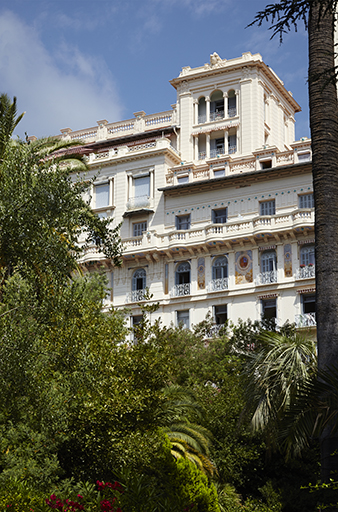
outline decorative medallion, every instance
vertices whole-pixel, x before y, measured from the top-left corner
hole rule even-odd
[[[236,284],[242,284],[249,283],[253,281],[252,263],[252,251],[241,251],[236,253],[235,260],[235,276]]]

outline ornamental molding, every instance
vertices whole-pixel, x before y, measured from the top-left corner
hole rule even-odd
[[[219,131],[223,130],[226,131],[232,128],[236,128],[239,127],[240,122],[235,122],[237,123],[228,123],[220,125],[204,128],[192,132],[192,136],[198,136],[199,134],[210,133],[214,131]]]
[[[305,288],[296,290],[298,294],[313,293],[317,292],[316,291],[316,288],[314,287],[310,288]]]
[[[271,250],[276,249],[276,245],[271,245],[267,246],[259,246],[259,251]]]
[[[298,245],[313,244],[315,243],[315,239],[310,239],[306,240],[298,240]]]
[[[259,295],[258,298],[260,300],[266,299],[270,299],[275,298],[279,296],[279,293],[270,293],[272,294]]]

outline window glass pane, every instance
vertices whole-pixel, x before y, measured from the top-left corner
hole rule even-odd
[[[183,176],[185,177],[181,177],[177,178],[178,183],[180,184],[184,183],[188,183],[189,181],[189,176]]]
[[[226,223],[227,217],[227,209],[225,208],[226,209],[222,209],[214,210],[212,212],[213,222],[216,223]]]
[[[299,162],[310,161],[311,157],[310,152],[306,152],[308,153],[298,154],[298,158]]]
[[[109,206],[109,185],[107,182],[106,184],[98,185],[95,186],[95,207],[98,208]]]
[[[177,325],[183,325],[184,328],[189,328],[189,310],[184,310],[182,311],[177,311]]]
[[[146,271],[143,269],[139,269],[134,272],[132,280],[132,291],[142,290],[146,288]]]
[[[304,295],[302,296],[303,304],[303,312],[304,314],[309,313],[315,313],[316,311],[316,306],[315,295]]]
[[[213,262],[212,271],[212,278],[215,279],[227,278],[228,276],[228,262],[226,257],[224,256],[218,258]]]
[[[303,246],[300,251],[300,261],[301,265],[314,265],[315,263],[315,250],[314,246],[308,245],[310,246]]]
[[[151,177],[147,176],[146,177],[134,178],[134,197],[139,197],[148,196],[149,198],[150,192],[150,178]]]
[[[266,252],[262,254],[261,259],[261,272],[263,273],[272,271],[276,269],[276,255],[275,251],[269,251],[271,252]]]
[[[262,310],[263,316],[265,319],[269,319],[276,318],[276,302],[275,298],[270,300],[262,300]]]
[[[134,223],[133,226],[133,236],[142,236],[143,232],[145,232],[147,229],[147,222],[145,221],[146,222]]]
[[[181,230],[186,230],[190,229],[190,214],[187,215],[179,216],[176,217],[176,229]]]
[[[260,215],[274,215],[275,213],[275,200],[270,200],[272,201],[265,201],[260,203]]]
[[[300,195],[299,198],[299,208],[314,208],[314,198],[313,193],[309,193],[309,194]]]
[[[215,317],[215,321],[216,325],[222,325],[226,323],[227,317],[227,306],[226,304],[224,305],[216,306],[214,307]]]

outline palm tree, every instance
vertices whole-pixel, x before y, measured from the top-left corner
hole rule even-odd
[[[212,433],[195,421],[201,418],[201,411],[192,392],[175,385],[171,385],[164,389],[164,394],[167,399],[159,415],[159,420],[171,444],[171,453],[177,459],[183,457],[189,460],[193,463],[204,473],[210,478],[217,476],[217,470],[210,458],[210,450],[212,442]]]
[[[275,332],[266,332],[258,335],[259,348],[255,351],[247,353],[247,362],[243,371],[246,393],[246,413],[250,413],[253,431],[265,431],[269,443],[274,445],[279,423],[298,391],[304,380],[315,373],[316,363],[315,345],[313,341],[296,333],[288,337]]]
[[[18,124],[24,115],[24,112],[18,116],[17,115],[16,97],[14,97],[12,102],[7,94],[0,94],[0,163],[2,161],[6,147],[11,138],[15,128]]]
[[[335,64],[335,52],[334,33],[336,20],[337,0],[282,0],[266,6],[265,10],[258,13],[253,23],[261,25],[263,21],[271,19],[273,35],[279,34],[282,41],[283,34],[293,26],[297,27],[297,22],[303,21],[308,30],[309,50],[309,89],[310,121],[312,145],[312,162],[316,220],[315,219],[316,287],[318,359],[318,365],[321,370],[330,369],[338,359],[338,244],[337,240],[338,224],[338,139],[337,68]],[[322,480],[329,481],[332,463],[338,471],[338,455],[334,458],[329,456],[336,451],[338,441],[331,433],[333,428],[328,428],[322,432],[320,443]]]

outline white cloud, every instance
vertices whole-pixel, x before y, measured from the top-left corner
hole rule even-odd
[[[69,47],[65,41],[53,54],[48,52],[35,29],[27,25],[11,11],[5,11],[0,16],[0,61],[1,91],[18,98],[19,109],[27,112],[17,131],[22,137],[25,131],[30,135],[42,136],[60,133],[60,129],[69,127],[74,130],[95,125],[97,120],[106,118],[110,122],[117,120],[121,117],[121,109],[116,92],[113,78],[106,64],[102,59],[85,55],[76,48]]]

